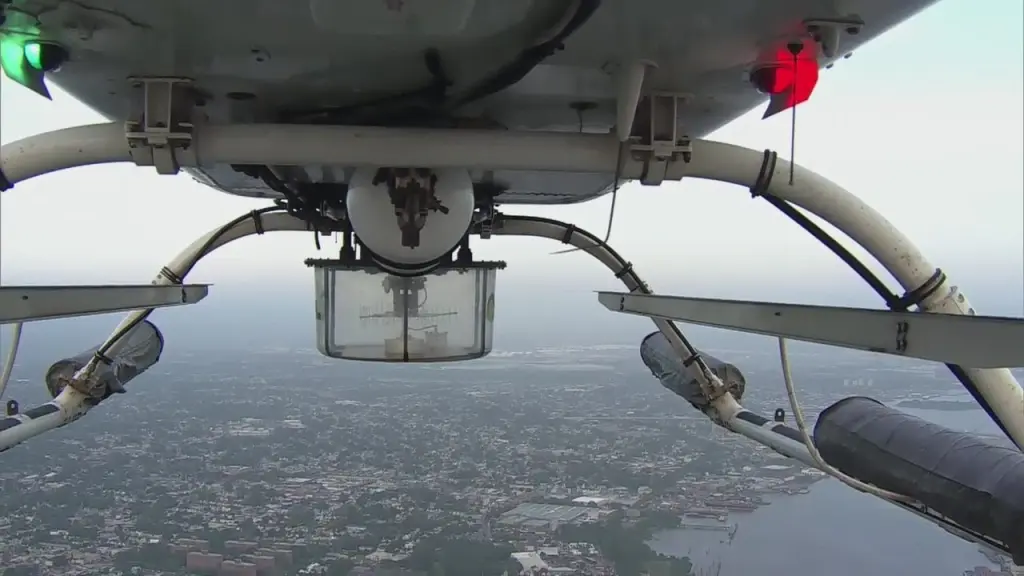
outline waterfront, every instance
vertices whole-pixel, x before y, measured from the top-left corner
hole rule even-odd
[[[730,513],[728,521],[739,525],[730,545],[725,533],[683,529],[661,532],[649,544],[660,553],[678,556],[689,555],[697,567],[706,567],[721,562],[720,576],[744,576],[750,574],[769,576],[860,576],[867,574],[918,574],[922,576],[961,576],[965,570],[977,566],[994,566],[981,554],[976,546],[952,536],[930,523],[871,496],[855,491],[830,478],[814,484],[806,495],[771,497],[771,504],[750,513]],[[908,410],[912,414],[958,429],[989,434],[999,433],[981,410],[960,411]],[[961,401],[963,396],[945,397]]]

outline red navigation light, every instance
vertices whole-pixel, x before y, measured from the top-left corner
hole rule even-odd
[[[788,47],[782,46],[756,65],[750,75],[750,81],[760,92],[770,95],[770,102],[762,118],[766,118],[801,104],[809,99],[817,83],[819,70],[813,44],[809,47],[805,47],[795,55]]]

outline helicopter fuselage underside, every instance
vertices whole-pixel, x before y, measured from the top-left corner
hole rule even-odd
[[[128,77],[177,76],[193,79],[200,118],[210,123],[281,122],[606,133],[616,124],[616,75],[634,61],[652,64],[644,79],[644,91],[686,95],[676,120],[681,134],[696,138],[720,128],[766,98],[752,87],[747,74],[766,54],[807,33],[806,20],[856,18],[865,23],[859,33],[843,35],[836,53],[818,59],[825,66],[924,8],[936,0],[847,0],[841,13],[827,0],[722,1],[684,0],[604,0],[583,24],[559,43],[562,47],[493,94],[461,104],[458,98],[538,44],[556,37],[586,0],[447,0],[429,3],[395,0],[328,1],[224,0],[215,4],[181,0],[67,2],[58,0],[14,0],[4,27],[64,44],[71,58],[50,80],[112,121],[128,119],[139,99]],[[568,204],[592,199],[611,190],[614,166],[603,173],[504,171],[474,174],[499,185],[501,204]],[[262,182],[220,164],[190,170],[200,181],[225,192],[245,196],[275,198],[281,196]],[[285,169],[287,177],[299,182],[345,182],[351,166],[310,165]],[[389,99],[416,92],[413,105],[391,109]]]

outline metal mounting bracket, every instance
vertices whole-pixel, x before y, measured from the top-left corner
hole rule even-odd
[[[495,220],[501,216],[499,212],[495,208],[493,203],[480,209],[478,213],[479,218],[478,222],[477,233],[482,240],[486,240],[492,238]]]
[[[679,134],[679,107],[691,98],[689,94],[669,93],[652,93],[642,97],[637,109],[637,115],[631,133],[632,144],[629,149],[633,159],[643,163],[643,172],[639,180],[644,185],[660,185],[666,178],[669,165],[681,158],[683,162],[689,162],[692,157],[692,149],[689,137]]]
[[[142,89],[141,107],[125,125],[130,155],[137,166],[154,166],[160,175],[176,175],[182,166],[196,165],[196,157],[192,145],[194,126],[191,120],[193,102],[190,91],[192,79],[178,77],[132,77],[131,80],[133,87]]]
[[[861,18],[854,16],[840,18],[810,18],[803,21],[804,27],[820,47],[822,55],[829,59],[835,58],[839,51],[841,37],[844,33],[851,36],[859,34],[866,24]]]

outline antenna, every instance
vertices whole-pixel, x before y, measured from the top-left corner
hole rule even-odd
[[[794,104],[791,108],[790,158],[789,177],[789,185],[793,187],[795,175],[795,145],[796,125],[797,105]],[[802,41],[792,41],[786,46],[793,57],[793,76],[792,89],[793,93],[792,97],[795,99],[795,95],[799,85],[799,65],[798,58],[804,46]]]
[[[606,233],[602,241],[603,244],[607,244],[611,235],[615,214],[617,197],[620,187],[621,176],[626,142],[620,141],[618,149],[616,168],[614,174],[614,181],[611,196],[611,203]],[[581,250],[581,248],[570,248],[549,253],[552,255],[556,255],[569,253]]]

